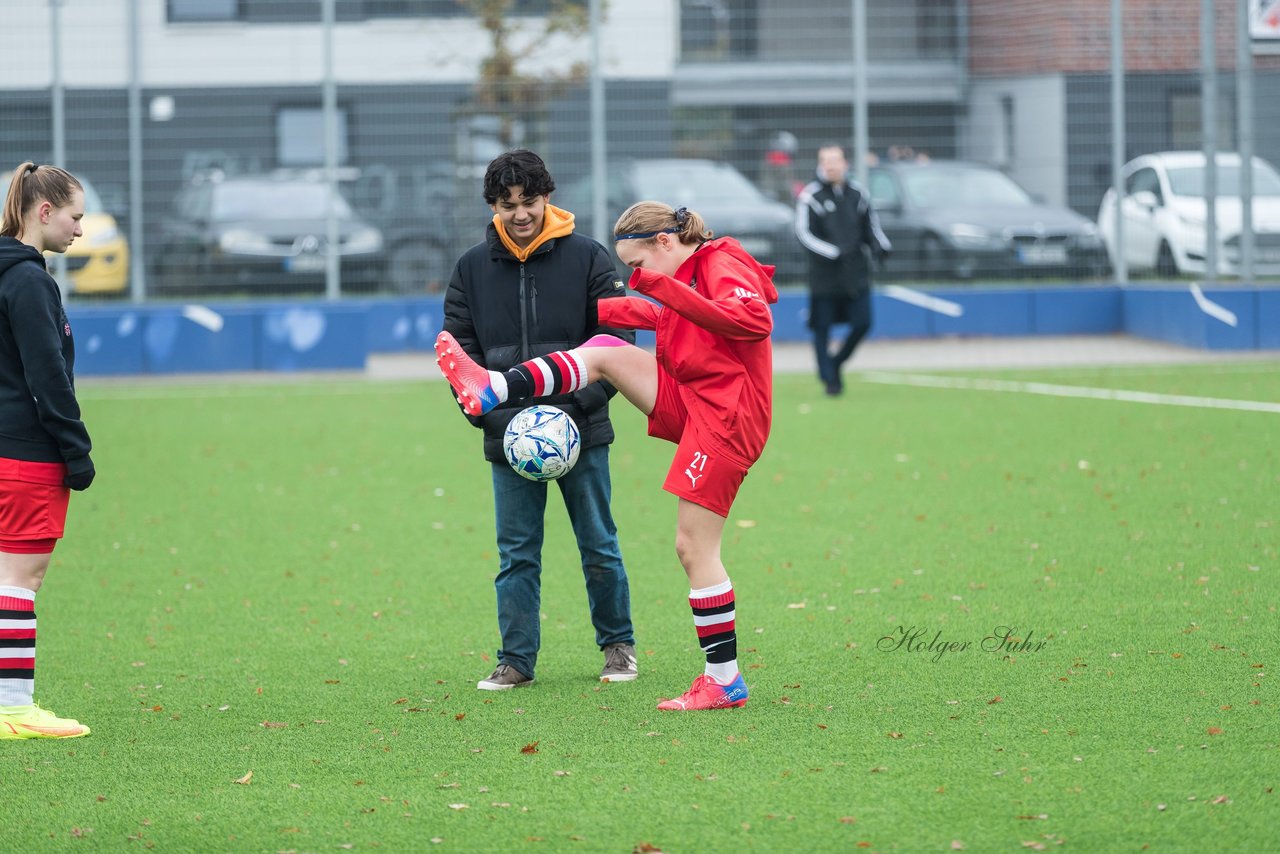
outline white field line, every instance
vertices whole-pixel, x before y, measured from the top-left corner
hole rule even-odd
[[[1167,394],[1129,390],[1062,385],[1046,383],[885,372],[864,372],[856,375],[863,380],[878,384],[1035,394],[1060,397],[1118,401],[1158,405],[1275,413],[1280,414],[1280,403]]]
[[[963,306],[955,302],[930,295],[921,291],[897,285],[890,285],[881,289],[881,293],[887,297],[931,311],[951,317],[961,317],[964,313]]]
[[[208,307],[200,305],[188,305],[183,307],[182,312],[183,317],[201,326],[211,332],[216,333],[221,332],[225,322],[223,316]]]
[[[1201,311],[1207,315],[1233,328],[1238,326],[1238,319],[1236,314],[1223,306],[1210,300],[1203,292],[1198,283],[1191,283],[1190,290],[1192,295]]]

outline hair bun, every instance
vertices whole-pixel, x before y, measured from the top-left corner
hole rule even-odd
[[[687,207],[681,206],[674,211],[674,217],[677,224],[683,226],[688,221],[689,215]]]

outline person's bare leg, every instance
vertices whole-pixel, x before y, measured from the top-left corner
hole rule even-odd
[[[678,558],[688,577],[691,588],[697,589],[715,586],[729,580],[721,559],[721,541],[725,518],[688,500],[679,498],[676,540],[676,550]]]
[[[36,592],[41,586],[51,559],[51,553],[31,554],[0,552],[0,587],[8,586],[21,588]]]

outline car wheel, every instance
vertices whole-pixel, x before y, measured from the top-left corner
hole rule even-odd
[[[389,286],[397,293],[438,293],[443,291],[447,285],[450,270],[448,257],[444,248],[424,241],[404,241],[393,247],[388,255],[387,274]]]
[[[1162,241],[1159,248],[1156,263],[1156,271],[1159,276],[1166,278],[1176,278],[1179,274],[1179,270],[1170,247],[1167,242]]]

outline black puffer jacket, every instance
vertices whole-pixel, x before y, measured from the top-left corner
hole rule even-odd
[[[445,297],[443,326],[477,362],[491,370],[505,371],[529,359],[577,346],[595,334],[606,333],[634,342],[634,332],[598,326],[594,308],[595,300],[625,295],[625,288],[604,247],[589,237],[570,232],[539,245],[523,263],[504,246],[493,223],[488,224],[486,240],[465,252],[456,265]],[[583,447],[610,444],[614,437],[607,404],[617,390],[608,382],[598,381],[574,393],[539,399],[568,413],[580,429]],[[484,455],[490,462],[505,462],[501,442],[507,425],[513,416],[532,402],[506,402],[481,417],[468,419],[484,429]]]
[[[89,455],[91,444],[74,391],[74,341],[56,281],[47,273],[43,256],[35,249],[11,237],[0,237],[0,457],[29,461],[66,463],[71,474],[92,469]]]

